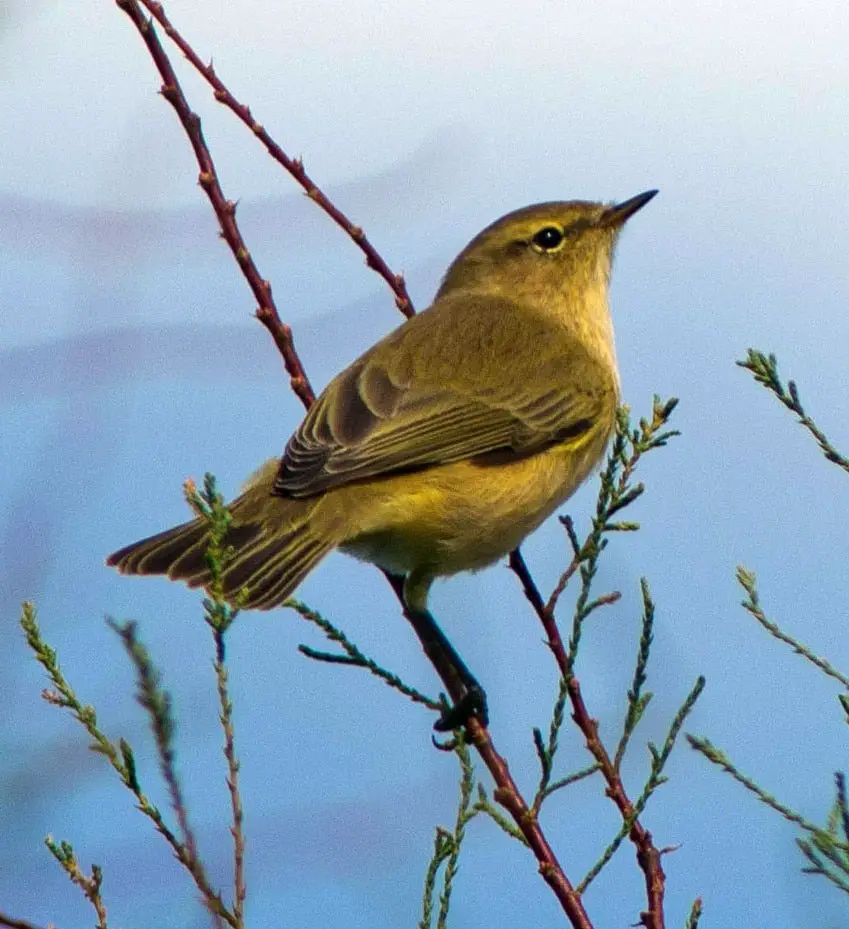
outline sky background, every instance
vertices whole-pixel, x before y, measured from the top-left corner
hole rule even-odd
[[[646,739],[658,741],[699,672],[708,686],[685,729],[709,737],[780,798],[819,822],[832,802],[834,770],[845,764],[845,727],[832,685],[768,637],[740,608],[735,565],[757,571],[767,613],[847,670],[847,482],[771,397],[734,364],[750,345],[773,351],[836,446],[847,449],[845,361],[849,344],[849,195],[846,180],[849,8],[844,3],[602,2],[292,2],[185,0],[167,5],[173,20],[279,141],[370,236],[423,309],[451,258],[488,221],[532,201],[578,197],[617,200],[657,186],[661,194],[630,223],[619,246],[611,291],[624,395],[639,416],[649,412],[653,392],[682,399],[674,421],[684,435],[645,462],[640,534],[614,539],[603,559],[598,590],[621,589],[623,600],[593,618],[578,669],[590,709],[615,741],[639,633],[639,577],[647,576],[658,605],[649,687],[656,695],[626,763],[627,788],[636,796],[646,775]],[[122,579],[102,564],[111,550],[185,518],[181,481],[212,469],[228,495],[267,456],[280,453],[302,412],[196,182],[197,169],[138,35],[114,4],[3,0],[0,10],[0,641],[0,911],[63,927],[91,925],[93,914],[41,844],[46,832],[73,842],[82,862],[103,865],[105,898],[114,926],[207,926],[188,879],[70,720],[37,698],[44,681],[16,626],[21,599],[36,600],[44,634],[107,732],[135,745],[143,783],[165,804],[145,719],[133,700],[132,671],[102,616],[137,619],[177,707],[180,769],[210,872],[224,885],[231,855],[210,643],[196,594],[161,580]],[[229,641],[248,845],[248,924],[385,929],[416,925],[435,824],[454,822],[456,763],[430,746],[430,717],[360,671],[309,663],[295,646],[323,642],[293,614],[244,614]],[[253,254],[273,291],[316,388],[400,320],[388,290],[338,229],[311,204],[175,55]],[[794,829],[681,744],[644,820],[667,855],[667,925],[681,926],[696,894],[706,902],[702,927],[774,926],[825,929],[846,925],[846,899],[821,879],[801,875]],[[537,775],[530,727],[547,727],[557,675],[514,576],[499,566],[436,586],[433,610],[489,691],[493,737],[528,795]],[[556,925],[563,918],[528,854],[480,819],[472,824],[453,899],[451,926]],[[333,554],[300,591],[374,657],[432,694],[435,678],[378,572]],[[619,827],[614,809],[594,780],[551,800],[543,824],[569,876],[578,880]],[[645,903],[640,875],[627,845],[585,896],[597,927],[633,925]],[[547,592],[569,557],[555,519],[527,542],[524,555]],[[586,765],[588,755],[571,733],[562,747],[560,774]],[[567,505],[585,531],[597,488],[592,482]]]

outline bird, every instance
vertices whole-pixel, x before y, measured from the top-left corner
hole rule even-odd
[[[608,294],[614,249],[625,222],[658,193],[650,190],[617,204],[578,200],[539,203],[508,213],[475,236],[449,266],[431,305],[382,338],[330,381],[287,442],[284,454],[264,462],[229,505],[231,521],[225,540],[233,553],[221,576],[225,598],[233,600],[241,590],[244,609],[268,610],[282,605],[329,551],[338,549],[403,579],[403,602],[409,614],[428,616],[428,594],[435,579],[482,569],[508,554],[573,494],[599,463],[615,427],[620,388]],[[163,575],[196,588],[212,579],[205,555],[210,533],[204,519],[194,519],[114,551],[106,563],[126,575]]]

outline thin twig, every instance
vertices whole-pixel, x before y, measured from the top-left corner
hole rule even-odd
[[[550,793],[549,788],[555,760],[559,745],[559,734],[563,723],[565,706],[567,698],[567,687],[565,679],[561,678],[559,690],[554,706],[550,723],[547,744],[543,740],[541,731],[535,728],[533,734],[541,769],[541,776],[536,795],[531,806],[532,815],[538,816],[543,801]],[[566,786],[565,782],[560,786]]]
[[[749,349],[746,359],[737,362],[738,366],[745,368],[752,373],[756,381],[772,392],[783,405],[797,416],[800,424],[810,433],[827,459],[849,473],[849,459],[838,451],[820,428],[816,424],[804,408],[801,402],[796,384],[793,380],[789,380],[786,387],[779,377],[776,356],[773,354],[767,355],[759,350]]]
[[[187,856],[201,867],[198,855],[196,838],[188,817],[188,811],[176,767],[176,760],[173,742],[174,724],[169,693],[160,687],[160,676],[153,664],[149,653],[137,636],[137,623],[130,621],[122,624],[107,618],[107,623],[119,636],[136,670],[138,691],[137,700],[149,716],[155,739],[162,777],[165,782]]]
[[[235,218],[236,202],[225,198],[220,184],[214,162],[202,132],[200,118],[190,107],[169,59],[160,42],[152,23],[142,12],[137,0],[116,0],[117,5],[128,15],[140,34],[163,80],[162,95],[173,107],[191,144],[200,169],[199,184],[208,197],[220,225],[222,236],[230,248],[258,303],[256,317],[269,330],[281,355],[290,378],[291,389],[307,408],[313,402],[314,394],[300,359],[295,350],[291,328],[282,322],[272,296],[270,283],[261,276],[243,239]]]
[[[492,804],[483,785],[478,782],[478,799],[475,804],[474,810],[490,817],[495,824],[511,838],[528,847],[528,842],[523,834],[509,818],[497,807]]]
[[[564,788],[580,781],[596,773],[599,769],[598,763],[594,763],[576,772],[550,782],[543,793],[543,799]]]
[[[589,594],[599,555],[606,544],[605,534],[614,531],[630,531],[638,527],[633,523],[610,522],[611,517],[634,502],[643,492],[642,484],[630,485],[633,473],[643,454],[652,449],[663,446],[677,431],[662,431],[677,403],[675,398],[663,403],[655,396],[652,420],[641,420],[639,430],[630,430],[627,408],[620,409],[612,447],[602,479],[592,531],[583,545],[579,544],[571,523],[565,524],[574,555],[572,562],[555,589],[558,596],[579,567],[581,574],[581,588],[574,611],[572,635],[567,651],[554,615],[557,596],[544,600],[518,550],[510,555],[510,566],[520,580],[522,588],[543,626],[549,647],[554,655],[566,685],[574,720],[607,785],[607,794],[618,808],[623,824],[636,849],[637,861],[645,877],[647,908],[640,916],[640,923],[647,929],[665,929],[664,904],[665,879],[660,852],[654,845],[651,834],[638,820],[640,812],[627,795],[616,763],[608,753],[598,734],[598,723],[588,712],[573,666],[580,639],[582,625],[589,613],[603,603],[613,601],[616,595],[608,595],[589,602]]]
[[[598,722],[590,716],[583,698],[578,680],[570,673],[566,673],[567,689],[572,707],[572,718],[584,736],[587,748],[594,758],[607,784],[607,793],[616,805],[624,822],[629,824],[628,833],[636,846],[638,862],[645,876],[648,905],[647,912],[641,913],[641,922],[649,929],[664,929],[663,902],[665,879],[659,850],[653,845],[651,834],[639,822],[634,813],[634,807],[626,793],[619,774],[598,735]],[[527,598],[533,605],[546,630],[551,648],[561,668],[568,668],[568,660],[559,630],[553,617],[547,613],[544,602],[518,551],[511,556],[511,568],[515,563]]]
[[[793,651],[807,660],[828,676],[839,682],[843,687],[849,690],[849,678],[833,666],[827,660],[816,655],[808,647],[780,629],[778,625],[767,618],[760,605],[756,582],[756,574],[738,565],[736,572],[737,580],[746,592],[748,597],[740,603],[746,611],[773,636],[791,647]]]
[[[468,744],[474,745],[496,783],[493,798],[507,810],[538,862],[540,874],[555,894],[574,929],[592,929],[591,923],[581,900],[558,860],[536,818],[532,816],[529,806],[515,784],[506,761],[497,751],[489,730],[473,715],[466,724],[465,738]],[[447,676],[442,680],[455,703],[465,695],[458,679]],[[404,603],[402,586],[393,575],[384,573],[403,607]],[[542,605],[542,600],[529,574],[530,587],[525,594],[535,595],[538,602]],[[524,563],[518,550],[516,554],[520,564]]]
[[[546,634],[547,645],[551,649],[559,668],[568,667],[569,661],[553,613],[548,607],[530,573],[520,549],[516,549],[509,555],[509,567],[519,578],[523,592],[542,623]]]
[[[641,578],[641,590],[643,602],[643,617],[638,655],[632,685],[628,693],[628,706],[622,734],[614,756],[614,765],[619,769],[631,737],[653,696],[650,692],[643,694],[642,689],[646,679],[646,669],[653,637],[654,607],[647,580]]]
[[[476,813],[471,804],[475,780],[473,767],[470,754],[466,745],[461,738],[455,751],[459,759],[461,770],[460,796],[454,830],[448,851],[437,918],[436,929],[445,929],[447,920],[454,880],[459,868],[459,856],[467,824]]]
[[[97,865],[92,865],[92,871],[90,876],[85,874],[80,867],[72,846],[66,841],[56,842],[49,834],[44,840],[46,845],[73,883],[81,889],[85,897],[93,906],[97,919],[96,929],[108,929],[107,922],[107,912],[100,892],[103,878],[101,868]]]
[[[328,663],[345,664],[364,668],[412,701],[436,711],[442,710],[440,703],[427,696],[404,682],[395,674],[389,671],[367,656],[339,629],[317,611],[295,598],[289,598],[283,605],[296,611],[302,618],[318,627],[330,640],[339,644],[343,649],[345,654],[323,652],[302,644],[297,647],[300,652],[311,659]]]
[[[475,717],[471,717],[467,727],[467,738],[475,746],[493,777],[497,786],[493,793],[494,799],[508,811],[519,828],[538,861],[540,874],[552,889],[575,929],[592,929],[592,925],[576,890],[568,879],[537,821],[530,813],[528,806],[515,784],[505,761],[495,748],[490,734]]]
[[[216,650],[215,668],[220,709],[220,720],[225,735],[224,752],[228,768],[227,785],[230,798],[233,823],[230,831],[233,839],[234,869],[234,900],[233,911],[236,922],[240,929],[244,926],[244,906],[246,891],[244,870],[245,848],[245,839],[243,826],[244,814],[239,786],[240,763],[236,755],[233,719],[233,704],[229,695],[228,674],[225,659],[224,631],[216,629],[214,635]]]
[[[561,596],[565,591],[568,584],[574,574],[581,564],[580,552],[577,552],[564,572],[563,571],[546,604],[546,611],[553,615],[558,601]]]
[[[589,885],[608,863],[622,842],[629,833],[634,821],[643,813],[651,796],[658,787],[665,783],[666,778],[662,773],[677,739],[684,722],[694,706],[705,686],[705,678],[700,676],[673,719],[663,746],[660,751],[650,741],[648,746],[651,757],[651,771],[642,792],[633,805],[632,820],[624,820],[621,829],[605,850],[600,858],[578,886],[579,891],[583,894]]]
[[[799,826],[807,832],[813,835],[824,832],[821,828],[782,803],[773,795],[762,788],[751,778],[743,773],[735,766],[727,755],[711,743],[708,739],[687,734],[686,737],[691,747],[706,757],[709,761],[718,766],[744,787],[754,794],[760,801],[774,810],[787,820]],[[849,853],[849,842],[840,842],[833,843]]]
[[[846,780],[844,772],[835,772],[836,794],[836,807],[840,820],[844,841],[849,842],[849,804],[847,803]]]
[[[26,636],[28,645],[45,671],[54,689],[42,691],[42,697],[49,703],[69,711],[93,740],[92,749],[104,756],[136,799],[139,810],[148,817],[172,849],[177,859],[190,873],[204,901],[214,916],[220,917],[235,929],[239,929],[219,893],[212,887],[199,860],[189,854],[186,844],[170,829],[160,811],[145,794],[138,779],[134,754],[130,745],[123,739],[114,744],[98,726],[96,712],[92,706],[82,704],[62,672],[55,651],[42,640],[33,603],[24,602],[20,622]]]
[[[814,844],[804,839],[797,838],[796,842],[805,857],[811,862],[811,866],[802,869],[804,873],[817,874],[827,878],[845,893],[849,893],[849,881],[827,866],[825,862],[814,849]],[[824,850],[821,846],[817,846],[820,852]],[[845,864],[841,868],[845,871]]]
[[[281,165],[304,190],[308,197],[314,202],[347,234],[364,254],[367,265],[384,279],[393,293],[398,310],[406,317],[411,317],[415,312],[403,275],[394,273],[360,227],[352,222],[324,193],[306,171],[301,158],[291,158],[272,137],[265,128],[253,115],[250,107],[240,102],[218,76],[211,62],[206,65],[168,18],[161,3],[154,0],[139,0],[197,71],[213,89],[215,99],[233,112],[263,144],[271,157]]]
[[[240,763],[236,754],[232,702],[229,692],[229,676],[226,663],[226,634],[233,625],[247,596],[246,589],[239,590],[231,603],[225,597],[224,572],[235,557],[235,550],[227,544],[227,534],[232,522],[232,517],[217,486],[214,476],[208,472],[204,478],[203,490],[199,491],[192,479],[184,483],[184,496],[195,515],[206,522],[208,533],[205,559],[210,575],[203,604],[205,622],[212,631],[215,650],[214,666],[219,704],[219,718],[224,734],[224,751],[228,772],[226,780],[231,803],[232,825],[230,829],[233,842],[234,880],[233,918],[239,929],[244,926],[244,907],[246,892],[244,871],[245,839],[243,824],[244,814],[239,785]]]
[[[573,711],[573,719],[585,738],[587,748],[598,764],[607,785],[607,794],[616,805],[624,822],[630,823],[629,836],[636,847],[638,863],[645,876],[647,900],[647,910],[641,913],[641,923],[648,929],[665,929],[663,902],[665,886],[665,875],[661,862],[661,853],[654,845],[651,834],[638,820],[638,814],[627,794],[618,771],[612,761],[599,737],[597,720],[590,716],[583,698],[578,680],[572,677],[569,683],[569,690]]]
[[[701,897],[697,897],[694,901],[686,924],[685,929],[697,929],[697,927],[703,911],[703,905]]]

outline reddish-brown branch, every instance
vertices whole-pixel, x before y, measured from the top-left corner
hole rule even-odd
[[[590,716],[584,701],[578,680],[573,675],[568,680],[568,692],[573,711],[572,717],[585,738],[587,748],[596,760],[607,785],[607,794],[617,806],[624,822],[632,822],[629,836],[636,849],[637,861],[644,874],[648,908],[640,914],[640,923],[647,929],[665,929],[664,905],[665,875],[662,867],[660,851],[654,846],[651,833],[636,819],[634,807],[625,790],[620,776],[598,734],[598,721]]]
[[[570,563],[560,577],[548,600],[545,604],[545,612],[553,617],[558,600],[566,588],[573,575],[580,565],[580,561],[576,556]]]
[[[562,674],[569,665],[567,654],[553,614],[542,597],[528,569],[521,552],[517,549],[509,555],[509,566],[519,579],[524,593],[542,623],[547,639],[547,644],[553,653]]]
[[[537,817],[532,813],[512,778],[506,761],[496,750],[489,730],[475,717],[471,717],[466,725],[466,736],[469,742],[474,745],[491,774],[496,785],[494,797],[510,814],[527,841],[537,860],[540,873],[551,888],[560,902],[574,929],[592,929],[592,925],[582,903],[581,896],[569,880],[549,844],[539,824]],[[456,674],[443,674],[437,666],[447,691],[455,703],[463,697],[465,693],[464,686]],[[383,572],[404,610],[403,582],[396,576]]]
[[[339,226],[346,232],[365,256],[366,264],[384,279],[392,291],[399,311],[409,319],[415,312],[403,275],[395,274],[367,237],[361,227],[355,224],[333,203],[307,173],[300,158],[291,158],[271,136],[260,122],[255,119],[249,107],[239,101],[217,75],[212,64],[205,64],[168,18],[161,3],[156,0],[138,0],[149,12],[192,65],[212,87],[216,100],[231,110],[263,144],[268,152],[294,179],[311,199]]]
[[[261,276],[242,237],[235,219],[236,203],[224,197],[212,157],[204,138],[199,117],[191,110],[171,64],[150,21],[142,12],[136,0],[116,0],[117,5],[128,15],[139,32],[163,80],[162,95],[173,107],[193,148],[199,167],[199,183],[209,199],[220,225],[222,236],[230,248],[258,303],[256,315],[273,337],[289,374],[292,389],[307,408],[312,402],[315,396],[293,343],[291,329],[282,322],[273,299],[269,282]]]
[[[591,923],[580,896],[568,879],[540,827],[536,817],[532,815],[526,802],[515,785],[506,762],[495,749],[489,730],[473,717],[467,725],[467,737],[477,750],[497,785],[493,796],[509,813],[527,841],[537,860],[540,874],[551,888],[575,929],[593,929]]]
[[[629,837],[635,846],[638,864],[644,874],[648,906],[646,911],[640,914],[640,924],[647,929],[665,929],[664,905],[665,877],[661,861],[661,852],[654,846],[651,834],[635,817],[634,807],[626,792],[619,773],[598,735],[598,722],[590,715],[583,698],[579,682],[573,672],[554,615],[543,599],[518,549],[510,554],[510,566],[519,579],[526,596],[543,625],[549,646],[556,659],[560,673],[566,678],[568,695],[572,709],[572,717],[584,737],[587,748],[596,761],[607,785],[606,793],[616,805],[624,822],[632,822]]]

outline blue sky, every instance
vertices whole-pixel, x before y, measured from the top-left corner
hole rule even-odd
[[[849,337],[846,38],[849,14],[844,4],[691,3],[396,3],[205,3],[171,3],[170,15],[279,140],[369,234],[424,308],[450,258],[488,221],[527,202],[559,198],[621,199],[653,186],[662,192],[628,227],[617,252],[612,298],[625,399],[642,415],[655,392],[682,398],[675,420],[684,435],[646,462],[640,533],[611,543],[598,582],[624,596],[589,629],[580,675],[590,706],[608,735],[618,726],[638,635],[639,576],[648,576],[658,607],[650,687],[657,695],[634,747],[627,785],[636,794],[645,770],[645,739],[662,740],[667,722],[699,672],[709,684],[687,728],[710,737],[774,792],[816,820],[827,811],[846,736],[833,689],[759,630],[739,608],[734,565],[756,569],[768,613],[840,666],[845,652],[847,482],[773,400],[733,364],[751,344],[776,353],[822,427],[846,450],[845,361]],[[195,165],[135,31],[112,3],[5,5],[0,20],[0,366],[0,638],[6,659],[0,682],[0,910],[59,925],[90,924],[92,916],[39,843],[47,831],[74,842],[82,860],[104,865],[106,901],[116,925],[205,926],[189,882],[69,721],[37,699],[43,682],[15,624],[20,600],[32,597],[69,676],[112,734],[134,741],[147,783],[156,785],[155,762],[124,657],[101,617],[137,618],[176,701],[183,777],[213,875],[226,880],[229,850],[210,649],[196,595],[163,581],[123,580],[102,565],[112,549],[183,518],[181,481],[213,469],[228,493],[265,457],[280,452],[301,412],[197,185]],[[321,644],[293,615],[244,615],[229,645],[247,817],[250,923],[387,928],[415,924],[434,825],[453,821],[455,765],[429,745],[429,718],[355,670],[312,665],[295,652],[299,641]],[[317,386],[400,320],[387,290],[354,249],[187,72],[182,72],[251,246]],[[695,894],[705,898],[704,927],[844,925],[846,900],[823,882],[800,875],[793,831],[682,745],[645,820],[660,845],[682,845],[665,860],[669,925],[680,925]],[[530,727],[546,724],[557,680],[514,577],[498,567],[438,585],[433,608],[489,691],[494,738],[529,792],[536,774]],[[432,693],[435,680],[379,574],[335,554],[306,583],[301,594],[383,662]],[[476,821],[455,890],[453,924],[529,925],[561,918],[527,855]],[[596,783],[553,801],[544,824],[569,873],[579,877],[618,826]],[[598,926],[633,924],[644,902],[630,847],[623,849],[586,898]],[[551,588],[567,556],[555,521],[527,542],[526,557],[543,589]],[[589,485],[567,508],[585,528],[597,488]],[[567,739],[562,763],[568,771],[586,762],[579,739]]]

